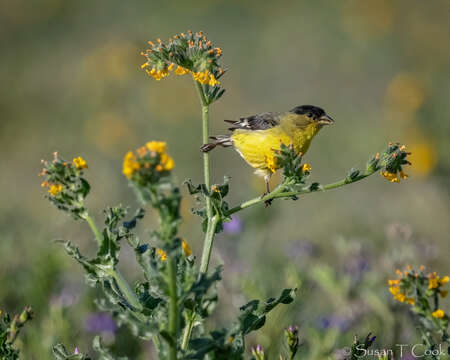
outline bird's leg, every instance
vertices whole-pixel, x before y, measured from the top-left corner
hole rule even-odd
[[[270,179],[272,174],[271,173],[267,173],[264,177],[265,184],[266,188],[266,192],[261,196],[263,197],[269,194],[270,192]],[[266,207],[270,206],[273,200],[274,199],[269,199],[264,202],[265,206]]]

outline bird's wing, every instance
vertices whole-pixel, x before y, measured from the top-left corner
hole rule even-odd
[[[275,127],[275,126],[279,125],[280,121],[280,113],[275,113],[267,112],[247,117],[243,117],[238,120],[224,120],[233,125],[228,129],[232,131],[237,129],[254,130],[264,130]]]

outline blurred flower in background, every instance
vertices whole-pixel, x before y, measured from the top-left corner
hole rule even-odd
[[[225,233],[229,235],[237,235],[241,233],[243,229],[243,222],[241,218],[237,215],[232,215],[232,220],[223,224],[224,232]]]
[[[117,326],[115,322],[111,316],[107,313],[94,312],[88,315],[84,323],[84,327],[86,331],[93,333],[104,333],[106,332],[113,333],[117,330]]]

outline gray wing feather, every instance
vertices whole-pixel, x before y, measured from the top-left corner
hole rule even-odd
[[[228,129],[232,131],[237,129],[256,130],[263,130],[271,128],[279,125],[279,113],[265,112],[267,113],[263,113],[247,117],[243,117],[238,120],[226,120],[224,121],[234,125]]]

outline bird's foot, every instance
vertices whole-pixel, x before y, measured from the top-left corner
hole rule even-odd
[[[269,207],[272,204],[273,200],[274,199],[267,199],[269,200],[265,200],[264,203],[265,207]],[[262,194],[261,198],[263,198],[270,193],[268,192],[264,192],[266,193]]]

